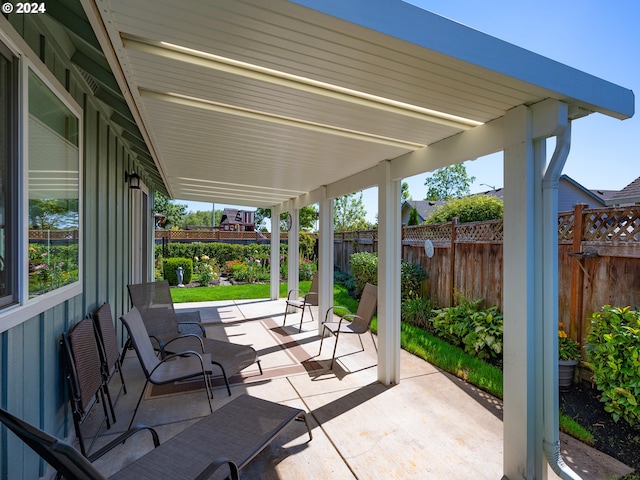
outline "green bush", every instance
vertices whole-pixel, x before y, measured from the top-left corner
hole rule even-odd
[[[358,299],[360,297],[364,288],[367,283],[377,285],[378,267],[378,260],[377,253],[363,252],[352,254],[350,258],[350,264],[352,275],[356,283],[357,295]]]
[[[418,296],[412,296],[402,300],[401,307],[401,318],[403,322],[408,323],[414,326],[427,330],[432,330],[430,320],[434,306],[431,300]]]
[[[203,255],[194,257],[194,275],[197,279],[200,286],[208,286],[214,279],[218,279],[220,274],[220,266],[217,259],[213,259],[205,254],[201,254]]]
[[[426,273],[422,267],[415,263],[405,261],[401,261],[401,297],[404,299],[421,294],[422,287],[422,283],[427,277]]]
[[[484,310],[480,309],[481,300],[472,302],[463,298],[457,306],[444,308],[434,311],[435,316],[431,318],[433,329],[438,336],[455,346],[464,348],[466,352],[481,359],[496,358],[502,354],[503,346],[503,316],[498,310],[496,305]]]
[[[601,312],[593,312],[591,319],[591,329],[587,336],[587,349],[588,365],[593,371],[594,379],[598,389],[603,393],[601,399],[605,404],[605,410],[610,413],[615,421],[622,418],[632,425],[640,423],[640,347],[640,312],[629,307],[622,308],[604,305]]]
[[[227,261],[242,260],[252,255],[257,251],[259,255],[266,256],[270,254],[270,244],[252,244],[248,245],[213,242],[209,243],[198,242],[188,243],[172,242],[167,245],[167,254],[166,258],[193,258],[197,256],[207,255],[212,259],[216,259],[220,265],[224,265]],[[158,245],[155,248],[156,259],[162,255],[162,246]],[[286,258],[287,245],[280,245],[280,254]]]
[[[168,258],[164,260],[163,265],[164,278],[168,281],[170,285],[174,286],[178,285],[177,268],[181,266],[183,269],[183,284],[187,284],[191,282],[193,271],[193,262],[191,258]]]
[[[447,222],[457,217],[461,223],[481,221],[495,220],[503,218],[504,205],[502,200],[492,196],[482,194],[453,199],[437,208],[424,222],[429,224]]]

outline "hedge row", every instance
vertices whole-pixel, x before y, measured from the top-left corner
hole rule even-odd
[[[253,244],[247,245],[239,244],[217,243],[205,243],[201,242],[185,243],[172,242],[167,245],[167,254],[165,258],[189,258],[200,257],[204,255],[217,259],[220,265],[224,265],[228,261],[239,260],[243,260],[248,257],[258,255],[270,255],[270,245],[266,244]],[[155,245],[155,257],[160,258],[163,252],[161,245]],[[280,255],[286,255],[287,251],[287,245],[280,245]]]

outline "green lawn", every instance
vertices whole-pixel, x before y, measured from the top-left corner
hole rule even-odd
[[[401,330],[401,345],[405,350],[499,398],[503,398],[503,373],[500,369],[466,353],[462,350],[447,343],[414,326],[402,323]],[[174,303],[243,299],[270,298],[270,284],[246,284],[244,285],[185,288],[172,288],[171,293]],[[573,420],[561,414],[560,419],[561,430],[588,444],[594,444],[593,436]],[[349,296],[346,288],[338,284],[334,284],[334,304],[343,306],[353,313],[357,310],[358,302]],[[310,281],[300,282],[300,289],[306,293],[310,287]],[[287,297],[287,284],[280,284],[280,297]],[[377,333],[377,318],[373,317],[372,330]],[[336,313],[343,313],[337,308]]]

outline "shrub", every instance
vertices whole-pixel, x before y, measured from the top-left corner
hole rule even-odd
[[[418,296],[412,296],[402,300],[401,307],[401,315],[402,321],[426,330],[432,330],[430,320],[434,306],[431,300]]]
[[[307,281],[311,280],[314,274],[317,270],[317,265],[312,261],[301,257],[299,264],[299,281]]]
[[[481,299],[472,302],[462,298],[459,305],[434,311],[435,316],[430,320],[437,335],[455,346],[463,347],[467,353],[482,359],[497,358],[502,354],[503,346],[503,316],[498,310],[497,306],[493,306],[485,310],[480,309]]]
[[[219,278],[220,268],[217,259],[211,259],[208,255],[204,254],[199,257],[194,257],[194,274],[199,282],[200,286],[207,286],[215,279]]]
[[[378,260],[377,253],[362,252],[352,254],[350,258],[350,263],[352,274],[356,284],[357,296],[360,297],[367,282],[377,286],[378,264]]]
[[[188,285],[191,281],[193,270],[193,263],[191,258],[168,258],[164,260],[163,265],[164,278],[168,281],[170,285],[174,286],[178,285],[177,269],[181,266],[183,269],[183,283]]]
[[[403,299],[405,299],[415,295],[419,295],[422,289],[422,281],[427,278],[425,270],[419,265],[411,262],[401,261],[401,295]]]
[[[437,208],[425,221],[425,223],[438,223],[447,222],[457,217],[461,223],[481,221],[495,220],[503,218],[504,206],[503,201],[495,197],[482,194],[453,199]]]
[[[605,404],[605,410],[610,413],[615,421],[622,418],[632,425],[640,423],[640,358],[640,312],[632,310],[628,307],[621,308],[604,305],[601,312],[593,312],[591,319],[591,329],[587,336],[588,347],[587,349],[588,365],[593,371],[594,379],[598,389],[603,393],[601,399]]]

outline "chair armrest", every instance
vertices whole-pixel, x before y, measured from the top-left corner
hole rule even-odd
[[[165,362],[169,360],[177,357],[186,356],[195,356],[199,358],[203,371],[204,373],[206,370],[204,364],[204,360],[201,354],[193,350],[185,351],[169,355],[159,360],[158,364],[149,372],[149,377]]]
[[[200,347],[202,351],[203,354],[204,352],[204,344],[201,337],[200,336],[196,334],[189,333],[187,334],[183,334],[176,337],[170,340],[164,344],[163,349],[164,349],[174,341],[182,338],[193,337],[197,339],[200,344]]]
[[[292,294],[292,293],[296,292],[296,296],[293,299],[297,299],[296,300],[299,298],[299,294],[300,290],[296,289],[290,289],[287,296],[287,301],[290,300],[292,300],[291,296]]]
[[[328,322],[328,317],[330,312],[334,312],[332,311],[337,308],[341,308],[347,311],[348,313],[344,315],[341,316],[341,319],[342,318],[346,317],[344,316],[355,315],[351,313],[350,312],[346,307],[342,307],[342,306],[337,305],[329,308],[326,313],[324,323]]]
[[[160,444],[159,438],[157,432],[151,427],[144,425],[135,425],[135,426],[123,433],[95,452],[86,458],[91,462],[92,462],[101,457],[117,446],[125,442],[128,438],[141,431],[147,430],[151,433],[154,446],[154,448],[159,446]]]
[[[194,480],[205,480],[209,478],[217,469],[225,464],[229,466],[230,472],[228,477],[232,480],[239,480],[239,473],[237,465],[232,461],[228,459],[224,458],[217,458],[208,465]]]

